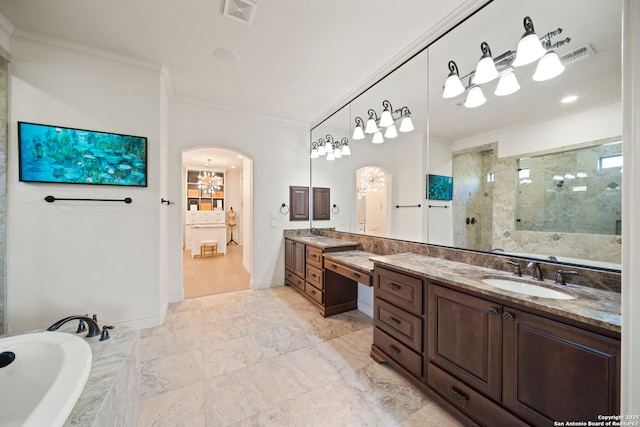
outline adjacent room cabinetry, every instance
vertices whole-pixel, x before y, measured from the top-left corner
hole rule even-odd
[[[356,249],[356,244],[348,246],[343,245],[336,247],[319,247],[303,243],[294,239],[285,238],[285,285],[289,285],[298,291],[317,306],[321,314],[325,317],[350,310],[357,309],[357,282],[334,272],[330,270],[325,270],[323,257],[323,253]]]
[[[209,211],[218,208],[224,211],[224,174],[221,172],[216,172],[196,170],[187,170],[187,210],[191,211],[194,210]],[[220,183],[216,188],[209,190],[201,189],[199,185],[200,181],[199,176],[206,173],[212,175],[212,179],[217,179]]]
[[[374,339],[371,355],[375,360],[387,362],[472,424],[523,426],[553,426],[557,420],[598,421],[598,415],[619,414],[620,358],[620,340],[599,333],[593,328],[556,318],[509,301],[459,290],[453,285],[444,284],[402,272],[376,266],[374,273]]]

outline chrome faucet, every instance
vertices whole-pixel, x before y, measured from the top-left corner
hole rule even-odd
[[[540,267],[540,263],[536,261],[532,261],[526,266],[531,269],[533,275],[532,279],[538,281],[542,281],[543,279],[542,272]]]
[[[96,316],[92,318],[87,316],[78,315],[74,315],[62,319],[56,322],[47,329],[49,331],[54,331],[58,330],[61,326],[70,321],[75,320],[80,320],[87,323],[89,331],[86,337],[92,337],[100,335],[100,329],[97,323]]]
[[[575,271],[570,271],[559,269],[558,272],[556,279],[555,284],[562,285],[567,285],[566,281],[564,276],[568,274],[573,275],[577,275],[579,274]]]

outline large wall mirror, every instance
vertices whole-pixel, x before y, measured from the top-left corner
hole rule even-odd
[[[621,2],[603,0],[527,1],[495,0],[348,104],[312,131],[312,142],[332,134],[334,139],[347,137],[351,155],[330,161],[324,155],[312,160],[312,185],[331,187],[332,204],[339,205],[339,213],[327,221],[313,221],[313,228],[326,228],[483,251],[492,251],[617,270],[621,268],[620,201],[621,167],[603,168],[601,162],[614,162],[622,131],[621,84]],[[525,31],[525,16],[548,51],[554,50],[565,70],[554,78],[536,75],[539,60],[520,66],[512,65],[519,42]],[[427,175],[453,177],[453,200],[427,199]],[[496,62],[499,77],[483,84],[471,82],[481,55],[490,54]],[[552,161],[581,154],[586,163],[549,175]],[[451,97],[443,98],[445,81],[452,70],[460,76],[463,92]],[[354,139],[356,126],[366,127],[370,114],[378,123],[383,142],[373,133],[364,133],[364,139]],[[384,195],[370,193],[379,183],[373,175],[360,176],[369,167],[385,173]],[[390,110],[397,133],[380,124],[384,109]],[[405,133],[399,130],[409,110],[414,129]],[[508,95],[496,96],[496,89],[511,92],[514,75],[520,90]],[[538,162],[534,176],[524,177],[527,162]],[[519,216],[523,209],[533,212],[525,225]],[[486,101],[473,108],[474,103],[480,89]],[[599,232],[582,227],[590,220]],[[376,207],[384,210],[384,215],[367,211]],[[531,193],[534,187],[544,188],[544,193]],[[556,187],[562,174],[562,188]]]

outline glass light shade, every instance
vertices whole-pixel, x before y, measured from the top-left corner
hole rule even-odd
[[[370,134],[378,132],[378,128],[376,123],[374,119],[370,118],[367,122],[364,132],[367,134]]]
[[[513,71],[508,71],[507,73],[502,75],[499,80],[497,87],[494,93],[497,96],[504,96],[512,94],[516,92],[521,88]]]
[[[533,80],[538,81],[544,81],[549,80],[557,76],[563,72],[565,68],[560,61],[555,51],[548,51],[539,61],[536,70],[533,76]]]
[[[484,56],[486,57],[481,58],[477,65],[472,81],[475,84],[481,84],[486,83],[493,80],[498,77],[499,74],[495,66],[493,58],[489,56]]]
[[[325,145],[325,150],[327,154],[332,153],[334,151],[333,146],[331,143],[332,142],[327,141]]]
[[[333,161],[335,158],[333,152],[329,152],[327,155],[326,159],[329,161]]]
[[[354,129],[352,137],[352,139],[356,140],[360,140],[365,138],[364,132],[362,127],[360,126],[356,126]]]
[[[388,110],[384,110],[381,115],[379,125],[382,127],[388,127],[394,124],[394,120],[393,120],[391,112]]]
[[[341,154],[344,156],[349,156],[351,153],[350,149],[348,145],[344,145],[341,150]]]
[[[338,159],[342,157],[341,149],[337,148],[332,153],[335,159]]]
[[[385,142],[382,134],[380,131],[376,131],[372,139],[372,143],[377,144]]]
[[[512,64],[513,66],[517,67],[529,64],[541,58],[546,53],[546,49],[542,45],[538,37],[535,33],[525,33],[519,42],[516,53],[516,56]]]
[[[464,87],[461,82],[459,76],[456,74],[452,74],[447,77],[444,88],[443,92],[442,97],[446,99],[455,97],[459,95],[465,91]]]
[[[389,138],[392,139],[397,137],[398,135],[395,125],[392,125],[388,127],[387,128],[384,135],[385,138]]]
[[[311,152],[310,158],[317,158],[319,157],[318,150],[315,148],[313,148]]]
[[[469,91],[467,95],[464,105],[467,108],[475,108],[480,106],[484,104],[486,100],[480,87],[474,85]]]
[[[410,117],[406,115],[403,119],[400,126],[399,131],[404,133],[405,132],[409,132],[413,130],[414,130],[414,126]]]
[[[319,156],[323,156],[327,154],[325,150],[325,149],[324,145],[320,145],[318,148],[318,154]]]

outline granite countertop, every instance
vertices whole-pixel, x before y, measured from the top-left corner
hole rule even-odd
[[[619,333],[621,332],[621,295],[618,293],[568,284],[567,286],[555,285],[552,280],[545,280],[539,284],[562,292],[569,293],[577,298],[570,300],[560,300],[530,296],[492,287],[484,283],[480,280],[487,277],[513,279],[513,275],[508,272],[411,253],[403,253],[385,256],[375,256],[371,259],[375,264],[392,268],[398,270],[432,279],[480,294],[504,300],[506,305],[510,302],[560,316]],[[526,275],[521,279],[527,279]],[[571,277],[566,278],[570,281]]]
[[[301,242],[311,246],[322,248],[320,249],[331,248],[352,246],[356,246],[359,244],[356,242],[348,241],[340,239],[313,235],[315,236],[287,236],[288,239]]]
[[[374,268],[374,264],[371,258],[379,255],[359,250],[350,250],[348,251],[332,252],[323,254],[324,258],[331,261],[335,261],[343,264],[349,267],[371,274]]]

